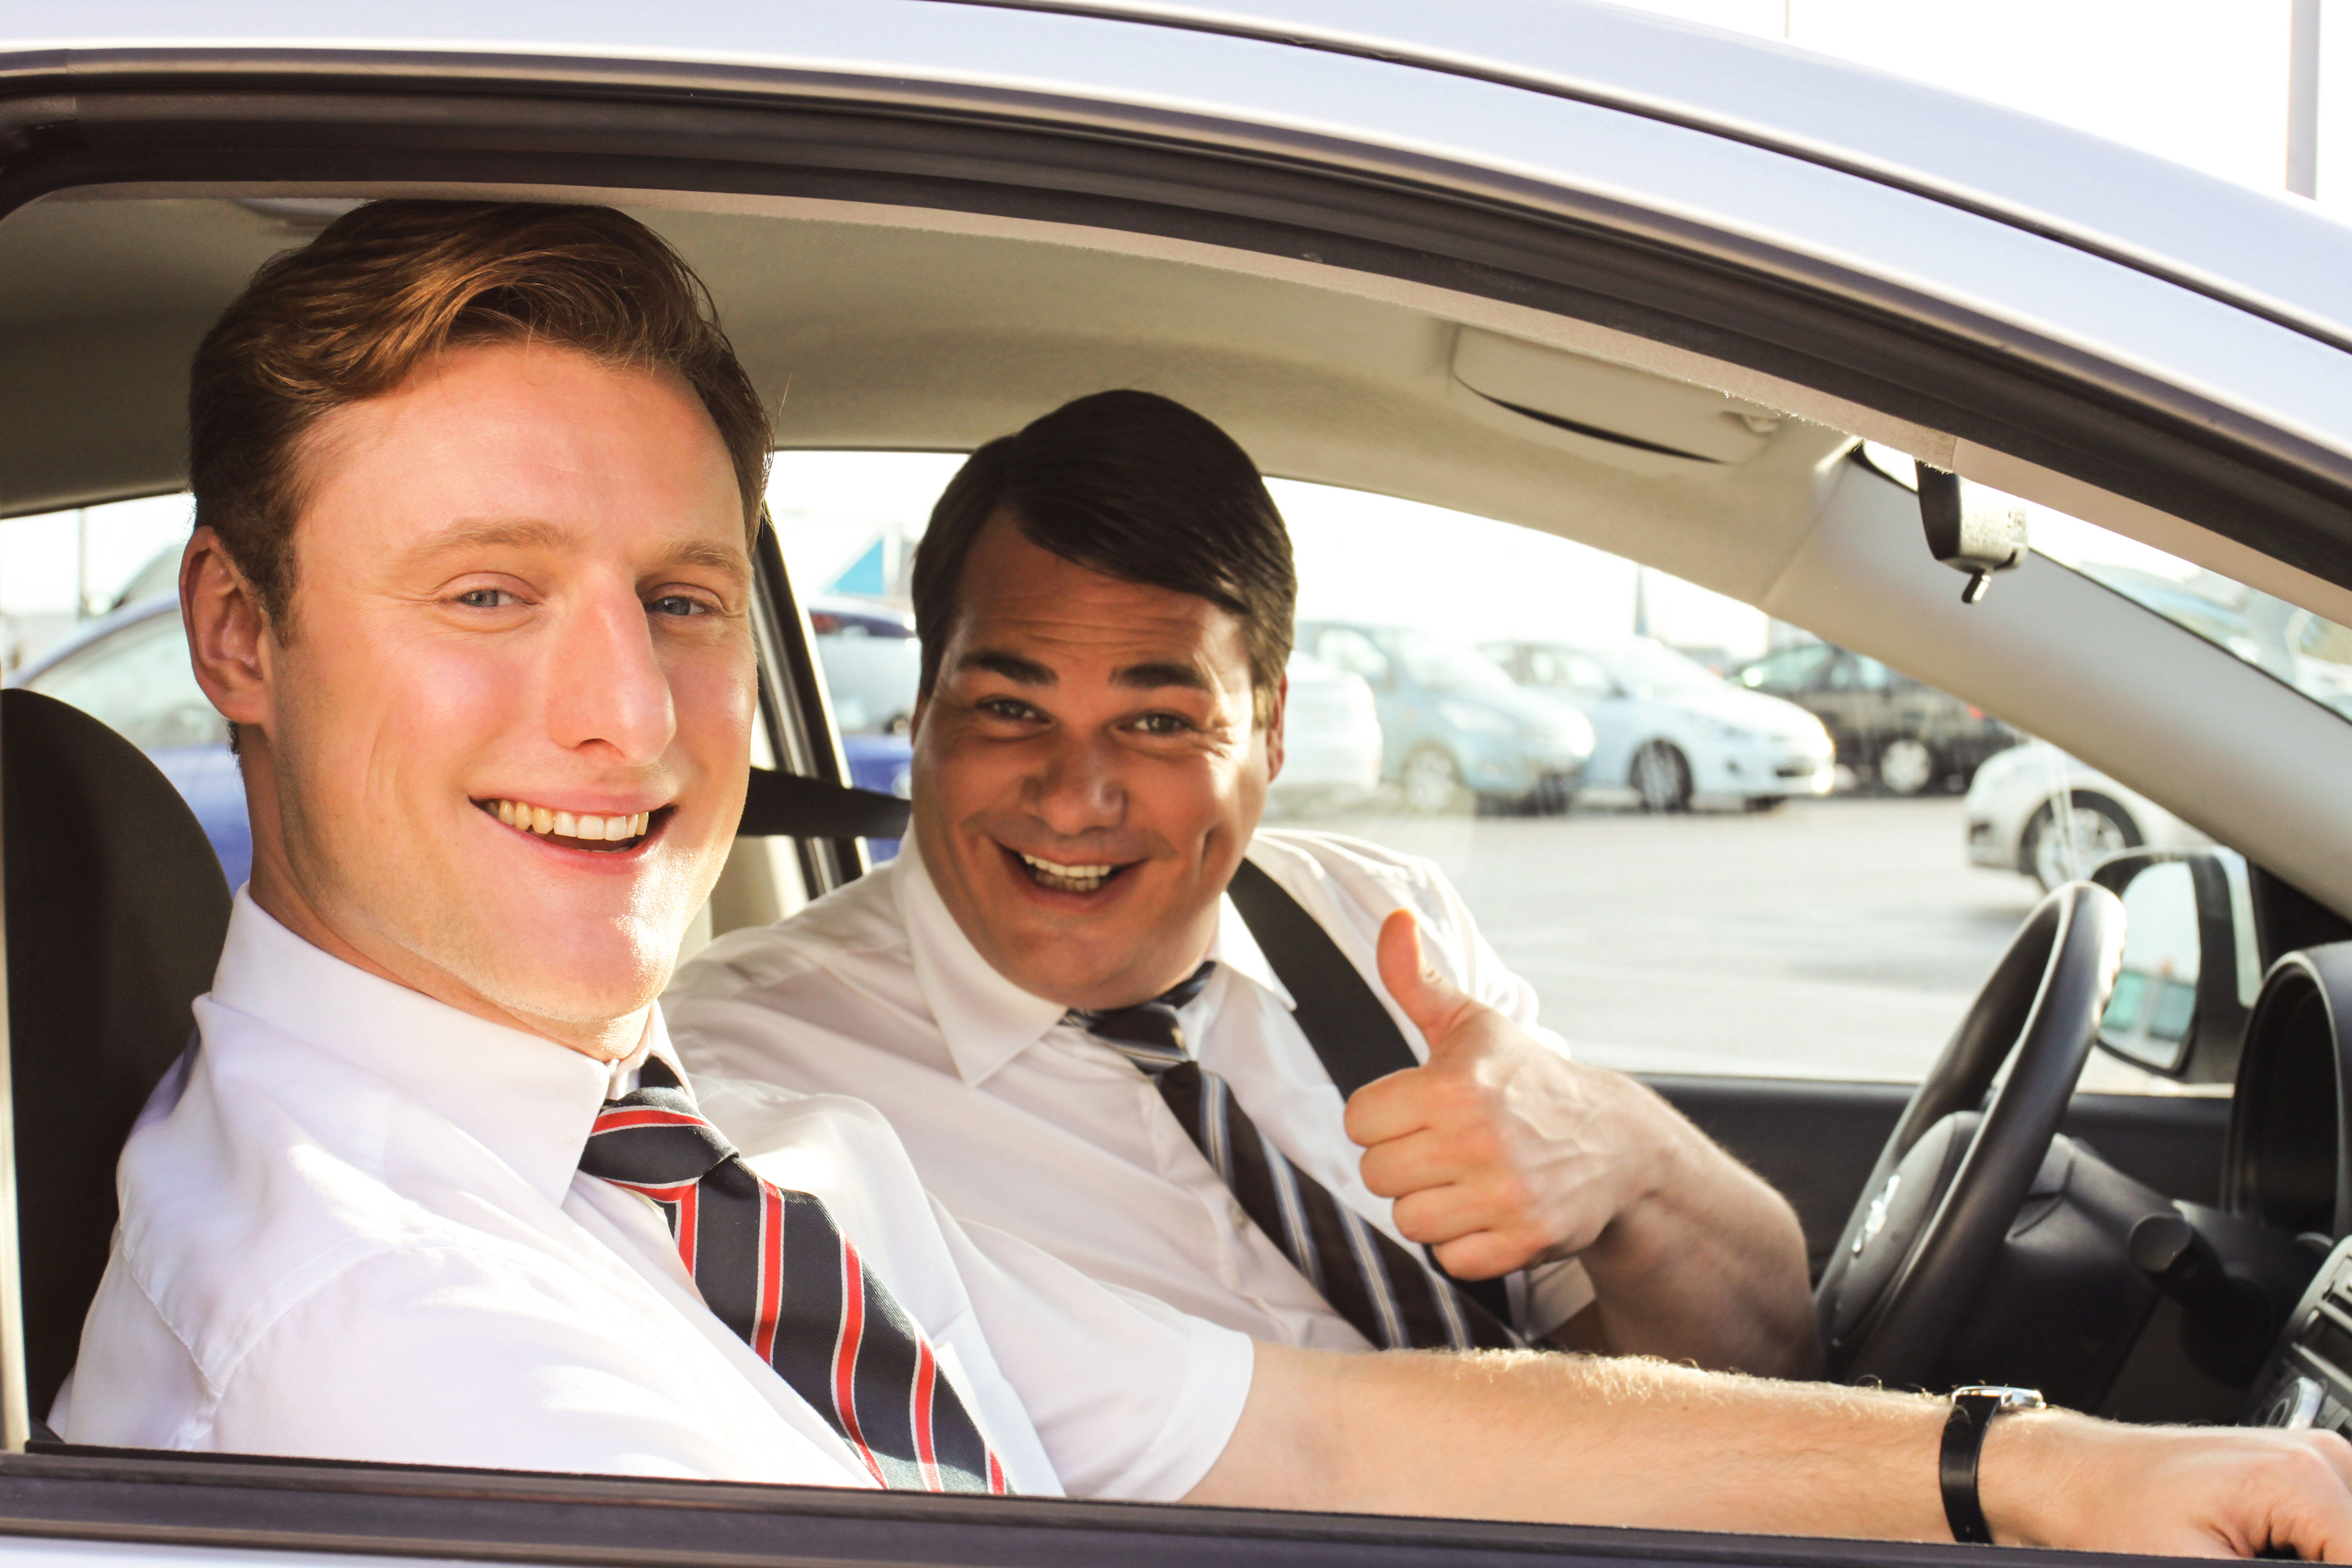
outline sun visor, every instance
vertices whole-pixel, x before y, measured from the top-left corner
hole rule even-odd
[[[1783,418],[1778,411],[1697,385],[1465,326],[1457,332],[1451,371],[1459,384],[1494,405],[1559,431],[1664,457],[1717,465],[1741,465],[1764,448]]]

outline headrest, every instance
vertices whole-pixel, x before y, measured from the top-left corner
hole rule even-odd
[[[114,1168],[124,1139],[150,1091],[192,1036],[191,999],[209,989],[228,924],[231,893],[207,837],[172,784],[137,748],[79,709],[26,689],[0,691],[0,860],[5,866],[5,952],[18,1218],[31,1413],[43,1416],[76,1356],[83,1320],[104,1267],[116,1216]]]

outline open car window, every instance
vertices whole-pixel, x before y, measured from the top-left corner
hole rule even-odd
[[[1542,1018],[1581,1059],[1633,1071],[1900,1082],[1919,1075],[2043,888],[2120,848],[2202,838],[2149,803],[1970,705],[1734,601],[1612,554],[1522,527],[1364,492],[1277,479],[1270,487],[1292,531],[1300,583],[1298,647],[1322,668],[1306,683],[1294,666],[1285,769],[1274,785],[1268,826],[1336,832],[1434,862],[1462,893],[1499,961],[1537,992]],[[927,453],[790,451],[777,455],[770,509],[811,606],[829,606],[816,634],[856,783],[886,788],[909,753],[905,736],[857,726],[872,711],[913,701],[913,645],[845,630],[860,616],[892,627],[908,613],[911,554],[958,458]],[[2096,1089],[2170,1091],[2169,1081],[2102,1057],[2085,1082]],[[900,651],[896,689],[842,655],[878,640]],[[1998,791],[1970,792],[1987,763]]]

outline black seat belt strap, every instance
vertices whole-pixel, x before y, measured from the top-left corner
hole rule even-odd
[[[1357,966],[1345,955],[1325,928],[1265,870],[1244,858],[1227,890],[1251,933],[1294,1002],[1294,1017],[1344,1100],[1380,1077],[1422,1065],[1391,1016]],[[1505,1279],[1455,1280],[1456,1286],[1507,1325],[1514,1321]]]

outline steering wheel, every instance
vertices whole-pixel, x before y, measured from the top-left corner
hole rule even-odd
[[[1832,1378],[1922,1386],[1987,1276],[2051,1145],[2088,1054],[2120,963],[2126,916],[2116,895],[2084,881],[2053,890],[2030,913],[1900,1118],[1816,1289],[1816,1307]],[[1984,1095],[2013,1049],[2015,1062],[1981,1117]]]

